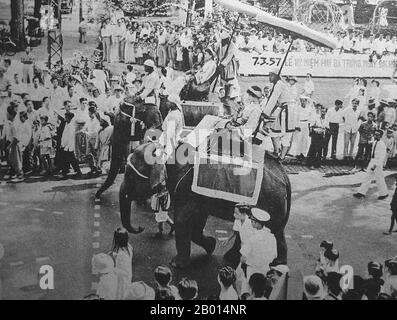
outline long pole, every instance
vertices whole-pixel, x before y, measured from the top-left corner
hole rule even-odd
[[[226,49],[225,53],[222,59],[218,61],[217,69],[218,71],[218,68],[221,63],[221,61],[225,59],[228,53],[231,43],[233,39],[233,37],[237,28],[240,18],[241,15],[239,14],[234,26],[232,33],[229,40],[228,45]],[[219,73],[216,78],[215,83],[214,83],[212,92],[214,92],[220,75]]]
[[[79,0],[79,21],[82,22],[83,16],[83,0]]]

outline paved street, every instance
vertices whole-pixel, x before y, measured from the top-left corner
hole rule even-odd
[[[91,274],[90,260],[93,254],[110,250],[113,230],[120,224],[118,205],[118,187],[123,176],[119,176],[116,183],[103,197],[100,202],[95,202],[93,195],[101,179],[36,182],[34,178],[20,184],[0,184],[0,242],[4,250],[4,255],[0,262],[3,299],[80,299],[93,290],[98,279]],[[381,234],[389,225],[389,200],[377,201],[372,191],[365,200],[354,199],[351,195],[363,177],[363,173],[342,177],[324,178],[322,172],[312,171],[291,175],[293,197],[291,217],[286,230],[289,249],[289,263],[291,270],[289,298],[300,298],[302,275],[312,273],[318,253],[318,244],[325,239],[333,240],[340,251],[342,264],[351,264],[357,273],[364,274],[367,262],[371,260],[382,260],[396,254],[397,236],[386,237]],[[134,219],[147,228],[143,234],[130,237],[134,250],[134,262],[133,271],[134,279],[141,279],[153,285],[153,270],[157,264],[168,263],[174,253],[174,238],[165,234],[163,239],[154,238],[156,227],[153,215],[147,208],[133,206]],[[184,271],[174,271],[176,280],[185,275],[198,280],[201,297],[217,291],[216,273],[218,266],[223,264],[222,255],[227,249],[219,246],[219,242],[213,257],[209,259],[200,248],[193,246],[193,262],[191,267]],[[42,291],[38,285],[38,270],[41,265],[52,265],[55,273],[55,290]],[[206,233],[221,239],[231,234],[231,223],[210,217],[206,227]],[[391,193],[396,175],[388,172],[387,182]]]

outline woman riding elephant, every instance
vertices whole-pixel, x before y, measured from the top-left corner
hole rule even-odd
[[[186,86],[181,93],[181,99],[186,100],[193,100],[193,101],[206,99],[208,96],[211,84],[214,78],[216,72],[217,66],[214,60],[215,59],[215,55],[211,49],[207,48],[204,54],[204,65],[199,69],[196,72],[192,71],[186,73],[191,75]]]

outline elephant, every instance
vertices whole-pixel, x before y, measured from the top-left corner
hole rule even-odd
[[[120,170],[123,170],[123,164],[129,152],[129,145],[131,141],[141,141],[148,129],[157,129],[161,128],[163,119],[158,107],[154,104],[147,104],[133,97],[127,97],[120,106],[120,112],[117,112],[114,116],[114,128],[112,140],[112,148],[110,169],[106,180],[95,194],[96,198],[100,197],[102,193],[106,191],[114,182]],[[135,118],[145,123],[143,128],[138,122],[135,127],[135,134],[131,137],[131,116],[135,106]]]
[[[175,239],[177,255],[172,261],[172,266],[179,268],[185,268],[190,263],[191,241],[205,249],[209,255],[213,253],[217,241],[212,237],[205,236],[203,232],[207,219],[210,214],[226,220],[232,221],[236,203],[218,199],[211,198],[194,193],[191,189],[193,178],[193,148],[182,143],[176,149],[175,153],[182,152],[189,157],[189,162],[182,164],[177,161],[173,164],[166,163],[167,175],[167,187],[171,195],[171,203],[173,208],[175,228]],[[287,246],[284,234],[284,230],[289,218],[291,203],[291,185],[288,177],[282,165],[277,159],[266,153],[264,157],[263,179],[259,198],[256,206],[268,212],[271,218],[267,224],[277,240],[277,257],[273,264],[285,264],[287,260]],[[129,157],[119,195],[121,219],[122,225],[131,233],[142,233],[143,228],[131,224],[131,202],[150,198],[155,192],[150,177],[156,165],[149,164],[146,160],[148,154],[155,155],[156,143],[144,143],[134,150]],[[238,253],[239,243],[231,249]]]

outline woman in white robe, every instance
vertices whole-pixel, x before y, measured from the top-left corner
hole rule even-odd
[[[135,55],[135,48],[136,36],[136,32],[131,29],[129,29],[126,34],[126,38],[125,55],[126,63],[134,63],[136,62]]]

